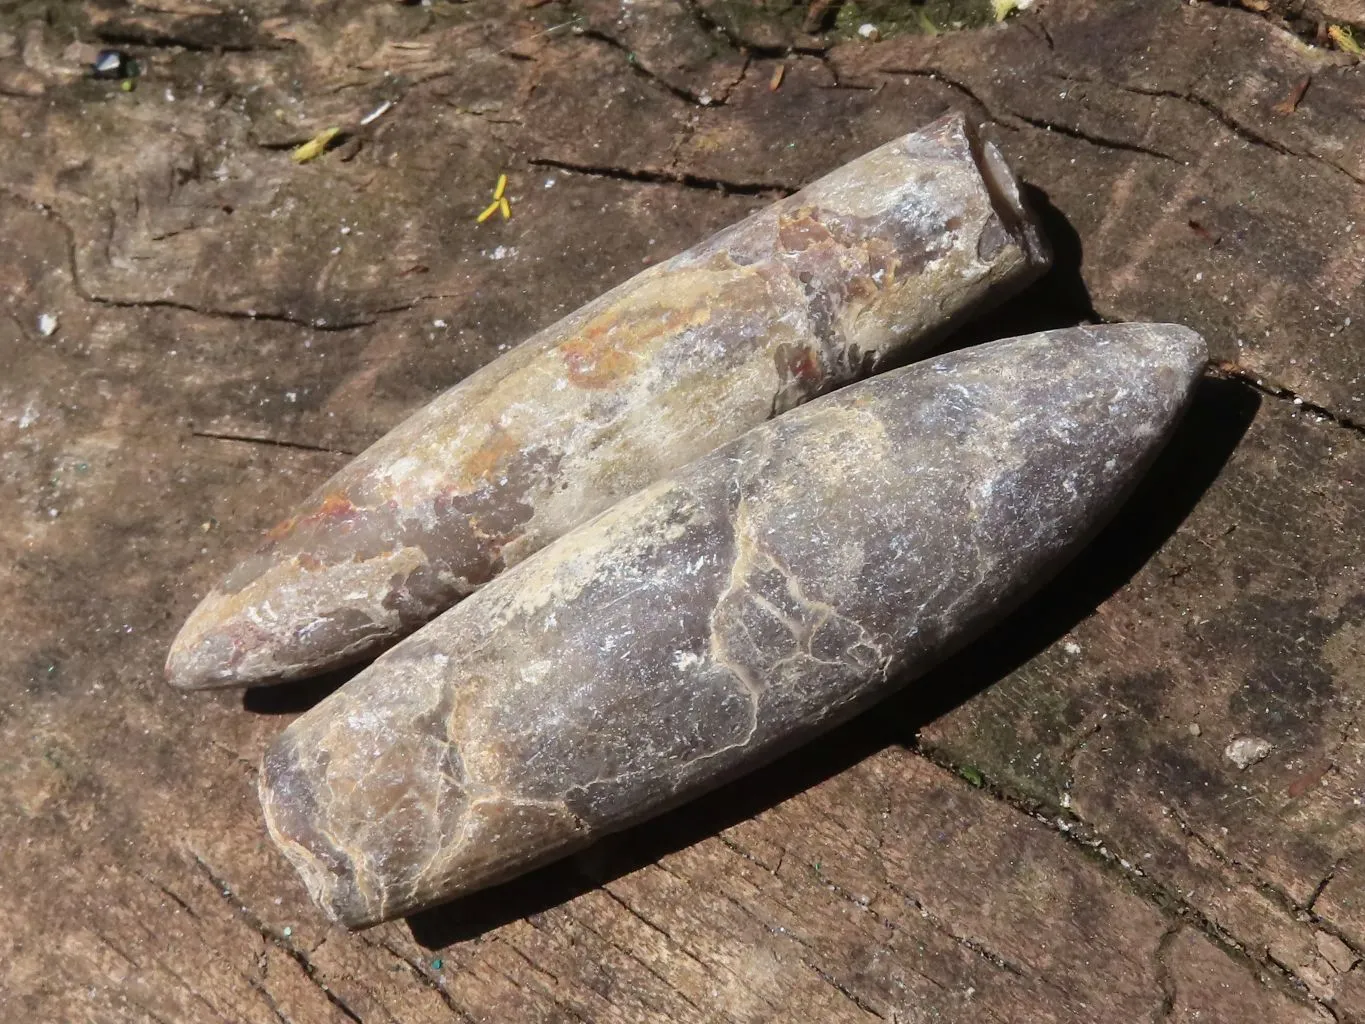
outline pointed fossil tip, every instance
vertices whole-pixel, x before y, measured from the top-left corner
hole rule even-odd
[[[242,687],[277,681],[285,677],[273,656],[276,647],[267,631],[252,621],[251,606],[240,607],[218,589],[207,595],[191,613],[172,642],[164,668],[166,681],[175,689],[186,691]]]
[[[395,632],[329,595],[351,593],[344,588],[354,579],[338,581],[334,575],[301,571],[295,560],[282,560],[269,571],[249,578],[244,585],[230,578],[208,594],[190,614],[171,645],[165,665],[166,680],[179,690],[233,688],[284,683],[340,668],[374,654]]]
[[[1172,323],[1124,323],[1104,325],[1101,337],[1146,348],[1153,362],[1170,367],[1184,378],[1194,379],[1200,375],[1208,363],[1208,351],[1206,342],[1200,334],[1186,326]]]
[[[234,669],[235,646],[230,636],[220,632],[205,632],[198,628],[198,608],[177,634],[167,655],[164,672],[167,683],[177,690],[190,691],[246,685],[250,680],[239,679]]]

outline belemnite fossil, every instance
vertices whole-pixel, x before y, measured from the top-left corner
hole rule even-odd
[[[1173,431],[1207,360],[1203,340],[1183,326],[1131,324],[1076,328],[1011,339],[948,354],[844,388],[766,422],[626,498],[497,578],[407,639],[287,728],[265,756],[259,788],[268,827],[323,909],[349,927],[368,926],[515,876],[702,793],[827,730],[923,672],[1000,620],[1077,553],[1115,511]]]
[[[779,413],[926,350],[952,328],[1035,279],[1048,265],[1047,249],[1002,156],[954,114],[881,147],[679,255],[645,271],[528,340],[432,401],[327,481],[204,599],[177,636],[166,664],[170,683],[185,689],[292,680],[373,656],[534,552],[631,493]]]

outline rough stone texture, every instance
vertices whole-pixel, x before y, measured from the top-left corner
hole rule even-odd
[[[757,428],[615,506],[419,631],[286,730],[261,768],[261,797],[268,825],[322,907],[349,927],[371,925],[514,876],[714,787],[845,720],[997,621],[1079,549],[1123,500],[1177,423],[1208,360],[1202,339],[1179,326],[1119,325],[1048,332],[971,348],[876,377]]]
[[[998,149],[978,141],[961,117],[948,117],[860,158],[678,256],[651,267],[510,351],[415,413],[318,489],[200,604],[175,640],[166,665],[169,681],[186,689],[296,679],[373,655],[603,508],[773,415],[902,359],[918,355],[958,324],[1035,280],[1047,268],[1047,252]]]
[[[171,0],[106,8],[155,28],[129,47],[149,70],[135,93],[66,77],[68,44],[104,45],[80,17],[105,5],[24,0],[0,22],[0,746],[0,1019],[126,1024],[191,1020],[302,1024],[475,1021],[1142,1020],[1227,1006],[1263,1022],[1365,1019],[1365,969],[1337,972],[1319,951],[1319,931],[1365,949],[1359,779],[1360,637],[1332,606],[1365,593],[1359,516],[1365,468],[1359,409],[1361,186],[1320,161],[1353,157],[1363,71],[1244,9],[1164,0],[1046,0],[997,28],[941,37],[901,73],[838,84],[830,58],[742,53],[692,19],[637,20],[628,50],[554,26],[587,9],[495,3],[254,3],[250,50],[179,49],[213,7],[240,33],[239,5]],[[160,678],[167,645],[194,603],[278,515],[409,413],[519,339],[771,201],[757,186],[795,187],[958,106],[983,114],[932,69],[991,103],[1002,147],[1025,181],[1042,187],[1059,269],[989,326],[996,337],[1093,317],[1163,317],[1196,327],[1223,359],[1239,350],[1240,376],[1204,384],[1185,423],[1118,521],[1046,594],[917,689],[758,775],[563,864],[446,909],[351,936],[316,911],[261,823],[254,767],[287,720],[326,689],[177,695]],[[1077,656],[1098,732],[1086,747],[1087,799],[1027,779],[1065,779],[1067,749],[1016,745],[1046,731]],[[990,708],[1000,730],[960,730],[954,750],[913,742],[916,728],[1036,659],[1052,667]],[[330,123],[353,124],[386,97],[399,105],[320,161],[297,167],[280,148]],[[707,53],[696,65],[695,89],[740,79],[724,101],[702,107],[676,92],[667,54]],[[1125,83],[1209,101],[1066,86],[1077,62],[1125,71]],[[1290,707],[1277,724],[1237,718],[1224,698],[1256,670],[1262,707]],[[500,170],[512,174],[513,220],[473,225]],[[1221,751],[1245,733],[1268,739],[1277,752],[1241,773]],[[1237,597],[1279,592],[1292,599],[1257,615]],[[1181,630],[1206,617],[1226,629],[1186,640]],[[1117,783],[1122,803],[1102,816],[1096,794]],[[864,48],[870,61],[909,45],[903,38]],[[1116,684],[1164,671],[1162,690]],[[1274,109],[1312,75],[1294,114]],[[1284,872],[1305,835],[1319,850]],[[35,329],[42,312],[60,321],[50,338]]]

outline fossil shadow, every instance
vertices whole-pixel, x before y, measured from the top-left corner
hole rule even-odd
[[[1082,274],[1083,252],[1080,236],[1061,211],[1052,204],[1045,191],[1035,186],[1025,184],[1022,188],[1023,197],[1034,213],[1042,231],[1052,248],[1052,262],[1048,271],[1034,283],[955,330],[932,354],[957,350],[994,340],[1037,332],[1103,322],[1103,318],[1096,311]]]
[[[242,709],[255,714],[272,715],[298,714],[308,710],[350,680],[369,664],[368,660],[362,663],[331,671],[315,677],[276,684],[268,684],[249,687],[242,692]]]
[[[495,927],[548,909],[749,818],[817,784],[889,745],[915,746],[918,731],[929,722],[973,697],[1061,638],[1128,582],[1179,527],[1218,475],[1256,415],[1261,397],[1236,381],[1204,377],[1186,419],[1124,506],[1078,557],[1012,615],[931,671],[861,716],[744,777],[647,822],[605,839],[580,853],[503,884],[408,917],[413,939],[432,950],[477,936]]]

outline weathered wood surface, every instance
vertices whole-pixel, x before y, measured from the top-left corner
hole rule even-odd
[[[1244,9],[1161,0],[1050,0],[997,28],[833,46],[751,19],[718,2],[388,4],[261,2],[243,17],[206,0],[160,0],[154,5],[19,3],[0,15],[0,609],[0,1019],[95,1021],[1100,1020],[1365,1020],[1361,698],[1365,696],[1365,200],[1365,86],[1358,66]],[[1063,579],[993,637],[893,704],[758,777],[488,897],[353,936],[327,926],[263,831],[254,789],[257,759],[302,698],[171,693],[158,676],[167,642],[196,599],[279,513],[419,402],[612,283],[951,105],[994,120],[1005,151],[1048,198],[1063,269],[994,325],[1013,332],[1087,317],[1178,319],[1204,332],[1232,379],[1208,381],[1191,419],[1128,512]],[[134,94],[76,77],[76,59],[103,35],[131,42],[148,71]],[[317,163],[296,167],[283,147],[330,123],[355,124],[385,97],[398,106]],[[512,174],[513,219],[473,224],[501,170]],[[1223,751],[1235,737],[1265,740],[1269,754],[1242,770]],[[1276,110],[1307,76],[1312,80],[1293,114]]]

